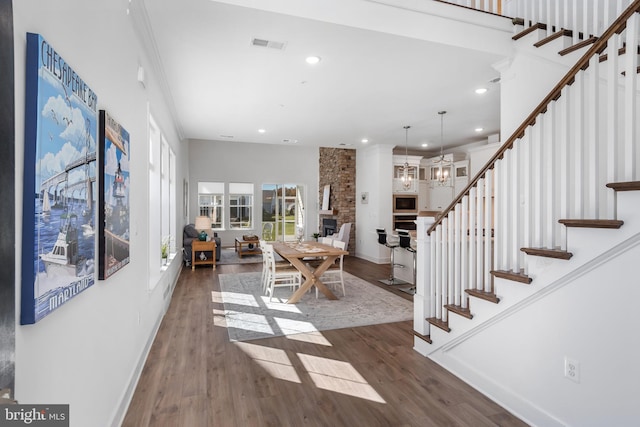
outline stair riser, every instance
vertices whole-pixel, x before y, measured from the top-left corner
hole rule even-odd
[[[503,306],[502,309],[506,308],[519,301],[535,293],[538,288],[532,284],[526,285],[505,279],[496,279],[494,282],[496,293],[501,300],[498,305]]]
[[[625,222],[621,229],[630,228],[634,229],[640,228],[640,215],[638,214],[640,205],[640,191],[624,191],[620,192],[616,192],[617,204],[617,217]]]

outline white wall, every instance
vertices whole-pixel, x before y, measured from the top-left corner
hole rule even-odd
[[[308,239],[318,228],[318,218],[319,202],[318,193],[319,171],[319,149],[315,147],[289,146],[265,144],[255,144],[219,141],[190,140],[189,145],[189,185],[190,215],[189,222],[193,222],[198,214],[198,202],[197,185],[199,181],[255,183],[254,222],[256,226],[255,230],[217,231],[223,246],[233,246],[235,237],[239,237],[245,234],[254,234],[261,235],[261,219],[262,205],[261,192],[262,184],[303,184],[306,190],[306,234]]]
[[[99,1],[95,0],[21,0],[13,2],[14,13],[16,96],[16,235],[21,236],[22,218],[22,178],[24,153],[23,148],[26,32],[40,33],[98,95],[98,109],[105,109],[128,130],[131,136],[130,208],[131,228],[131,263],[105,281],[100,281],[36,324],[25,326],[16,325],[16,397],[20,402],[44,404],[70,404],[71,426],[99,426],[119,424],[136,379],[167,303],[164,294],[174,282],[180,268],[180,262],[173,262],[160,278],[160,282],[153,292],[149,292],[148,249],[148,171],[147,118],[148,105],[175,152],[178,165],[178,183],[183,181],[186,147],[179,141],[153,71],[139,44],[126,11],[128,0]],[[138,65],[145,67],[147,80],[146,89],[137,82]],[[16,242],[16,271],[20,272],[22,244],[19,238]],[[18,272],[16,283],[16,312],[20,310],[20,276]],[[178,185],[177,200],[182,200],[182,187]],[[183,217],[179,205],[178,218]]]
[[[489,327],[479,328],[479,332],[435,356],[435,360],[533,425],[590,427],[609,426],[640,426],[640,407],[637,403],[637,380],[640,376],[640,366],[637,362],[637,355],[640,351],[640,340],[634,315],[640,294],[634,263],[640,258],[640,237],[636,234],[631,240],[632,246],[610,260],[597,260],[592,270],[566,283],[560,282],[555,291],[500,319]],[[565,356],[579,363],[580,382],[574,382],[564,377],[564,364]]]
[[[356,222],[357,226],[356,245],[356,256],[377,263],[389,262],[390,254],[389,249],[382,245],[378,244],[376,228],[384,228],[388,231],[393,230],[392,218],[393,150],[393,145],[376,145],[371,147],[359,148],[356,155]],[[363,192],[368,192],[368,203],[363,204],[360,199]]]
[[[501,98],[500,107],[501,129],[500,133],[502,142],[506,141],[525,119],[567,72],[574,63],[567,64],[567,60],[556,53],[555,49],[551,51],[537,50],[531,44],[537,40],[531,38],[518,40],[519,48],[513,59],[505,60],[495,66],[501,75]]]

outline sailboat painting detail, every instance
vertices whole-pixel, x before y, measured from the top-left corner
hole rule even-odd
[[[105,280],[129,263],[129,176],[129,148],[130,140],[128,132],[104,110],[99,110],[99,151],[104,158],[99,164],[99,175],[102,181],[98,196],[99,252],[98,279]]]
[[[69,65],[40,34],[27,33],[24,181],[22,245],[21,324],[33,324],[45,317],[91,286],[95,283],[95,210],[97,107],[97,96]]]

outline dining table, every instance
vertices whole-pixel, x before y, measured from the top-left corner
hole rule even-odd
[[[303,295],[314,286],[326,296],[329,300],[337,300],[338,298],[320,279],[323,273],[342,255],[348,255],[348,252],[339,248],[313,241],[309,241],[299,242],[296,241],[292,242],[273,242],[273,250],[294,266],[301,273],[305,280],[302,284],[292,295],[286,303],[293,304],[299,302]],[[320,263],[316,268],[304,259],[308,259],[312,258],[314,262],[320,261]]]

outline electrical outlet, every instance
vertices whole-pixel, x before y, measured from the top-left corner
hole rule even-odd
[[[564,362],[564,376],[569,379],[577,383],[581,382],[580,381],[580,366],[579,362],[571,358],[565,357]]]

